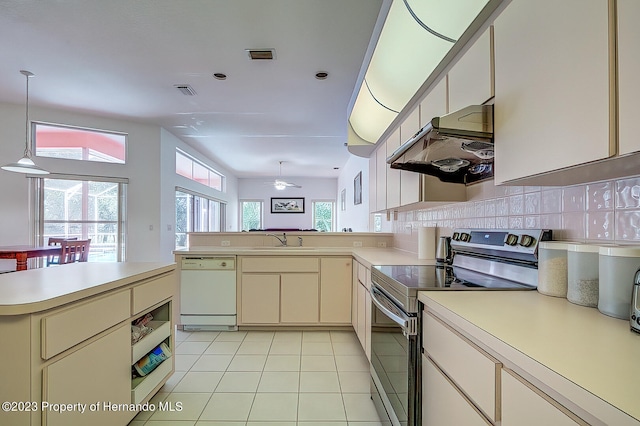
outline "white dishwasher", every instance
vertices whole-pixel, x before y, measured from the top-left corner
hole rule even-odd
[[[180,320],[184,330],[237,330],[236,311],[236,256],[226,256],[224,257],[184,257],[181,262],[180,305]]]

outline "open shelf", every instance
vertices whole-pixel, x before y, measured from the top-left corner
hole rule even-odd
[[[151,333],[145,336],[139,341],[132,345],[132,355],[131,360],[133,364],[143,357],[171,335],[171,330],[170,321],[152,321],[147,325],[153,329]]]
[[[163,342],[167,345],[172,355],[161,363],[151,372],[145,376],[132,379],[131,384],[131,402],[137,404],[149,398],[152,393],[164,383],[173,372],[173,343],[171,323],[171,302],[167,302],[148,311],[154,318],[146,325],[154,330],[131,346],[131,365],[133,365],[152,351]],[[138,319],[144,317],[145,313],[139,314]]]
[[[131,399],[131,403],[136,404],[141,403],[150,393],[172,373],[173,367],[173,362],[170,356],[146,376],[137,378],[132,380]]]

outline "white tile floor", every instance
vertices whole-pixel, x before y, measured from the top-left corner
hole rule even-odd
[[[171,412],[142,412],[131,422],[129,426],[212,426],[216,425],[237,426],[377,426],[381,425],[369,394],[369,365],[358,340],[353,332],[339,331],[298,331],[198,332],[188,333],[177,331],[175,352],[176,372],[152,401],[181,402],[184,410]]]

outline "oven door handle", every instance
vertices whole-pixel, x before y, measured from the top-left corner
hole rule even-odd
[[[394,313],[379,300],[384,300],[387,298],[378,290],[373,285],[370,289],[370,295],[375,306],[394,322],[402,327],[404,336],[410,336],[417,335],[417,319],[403,314],[402,312]]]

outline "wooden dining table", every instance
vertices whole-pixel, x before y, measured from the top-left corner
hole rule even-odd
[[[0,246],[0,259],[16,259],[16,270],[18,271],[27,270],[27,259],[30,258],[50,256],[61,255],[61,246],[43,246],[21,245],[15,245],[13,246]]]

